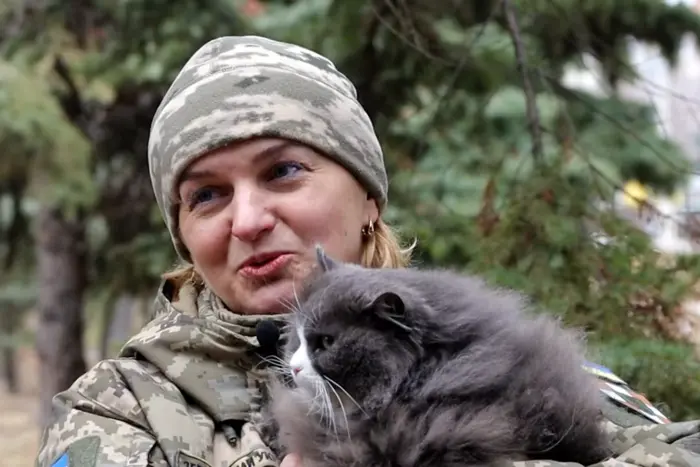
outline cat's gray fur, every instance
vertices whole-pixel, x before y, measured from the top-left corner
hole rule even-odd
[[[592,464],[609,455],[608,439],[600,427],[599,393],[593,378],[582,369],[584,350],[582,335],[564,329],[550,316],[530,314],[521,295],[489,287],[479,280],[446,271],[406,269],[368,269],[334,262],[318,250],[321,273],[302,292],[285,348],[287,357],[300,345],[294,328],[301,323],[310,346],[318,342],[321,335],[333,336],[334,342],[327,349],[318,351],[312,358],[315,370],[341,386],[362,407],[361,411],[336,385],[326,384],[333,403],[334,430],[304,389],[273,383],[270,411],[278,427],[276,446],[283,452],[295,452],[303,456],[305,467],[393,466],[410,467],[471,467],[492,465],[495,460],[544,459]],[[342,398],[345,415],[340,408],[336,393]]]

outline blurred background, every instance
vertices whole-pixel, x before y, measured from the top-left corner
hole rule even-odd
[[[0,0],[0,397],[0,450],[7,465],[32,466],[49,399],[98,360],[115,355],[124,341],[146,321],[160,276],[176,259],[152,195],[146,157],[149,126],[159,101],[187,57],[208,40],[221,35],[257,34],[304,45],[330,57],[352,79],[384,145],[391,182],[389,221],[402,230],[407,243],[417,238],[417,264],[445,266],[482,274],[495,284],[514,287],[528,294],[543,312],[558,314],[568,324],[586,327],[595,360],[610,367],[675,420],[700,418],[700,103],[700,1],[613,0]]]

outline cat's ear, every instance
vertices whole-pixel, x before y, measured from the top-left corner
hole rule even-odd
[[[375,312],[385,312],[402,316],[405,310],[405,306],[402,298],[396,292],[384,292],[375,298],[370,306]]]
[[[322,271],[326,272],[336,268],[337,267],[337,263],[324,253],[325,252],[320,244],[316,244],[316,255],[317,261]]]
[[[405,315],[405,304],[401,296],[393,292],[384,292],[375,298],[368,308],[374,315],[400,328],[405,331],[411,331],[411,328],[406,324]]]

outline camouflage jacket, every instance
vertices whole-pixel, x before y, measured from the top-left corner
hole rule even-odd
[[[100,362],[54,399],[52,421],[44,432],[36,465],[40,467],[147,467],[274,467],[280,464],[254,427],[264,395],[264,372],[255,351],[258,347],[255,326],[260,318],[237,316],[227,311],[212,293],[184,287],[170,297],[162,289],[157,298],[154,319],[125,345],[118,358]],[[602,368],[592,366],[588,369],[598,376],[605,401],[606,424],[615,448],[615,457],[590,467],[683,467],[700,466],[700,421],[671,423],[613,375]],[[578,467],[550,461],[505,462],[501,467]],[[266,317],[282,321],[284,316]]]

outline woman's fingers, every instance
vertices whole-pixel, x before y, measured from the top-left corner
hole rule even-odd
[[[287,454],[283,459],[280,465],[280,467],[302,467],[302,461],[300,456],[296,454]]]

